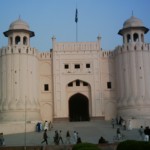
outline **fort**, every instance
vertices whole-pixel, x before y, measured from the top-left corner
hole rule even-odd
[[[123,23],[123,28],[119,30],[118,34],[122,36],[123,41],[122,45],[118,46],[111,51],[106,51],[101,48],[101,37],[98,35],[96,42],[58,42],[54,36],[52,38],[52,48],[47,52],[42,52],[30,46],[30,38],[35,36],[34,32],[30,30],[29,25],[20,18],[10,24],[8,31],[4,31],[4,36],[8,38],[8,46],[0,48],[0,120],[1,130],[7,133],[24,132],[24,125],[25,123],[28,131],[33,131],[35,128],[35,124],[39,121],[44,122],[45,120],[49,121],[88,121],[98,119],[110,120],[119,116],[120,116],[127,120],[132,120],[134,126],[140,126],[141,122],[145,123],[149,122],[150,114],[150,75],[150,44],[144,42],[144,36],[150,30],[145,27],[142,21],[134,16],[132,16]],[[13,130],[10,130],[10,124]]]

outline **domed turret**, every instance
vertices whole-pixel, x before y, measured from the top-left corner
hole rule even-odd
[[[144,42],[144,34],[146,34],[149,30],[149,29],[145,27],[142,21],[134,16],[132,16],[124,22],[123,27],[123,28],[119,30],[118,34],[123,36],[123,41],[124,43],[137,42],[137,41],[140,42]]]
[[[8,45],[12,46],[20,44],[18,45],[24,45],[29,46],[30,44],[30,37],[33,37],[34,36],[34,32],[29,30],[29,25],[25,22],[19,17],[16,21],[12,22],[9,27],[9,30],[5,32],[4,33],[5,36],[8,37]]]

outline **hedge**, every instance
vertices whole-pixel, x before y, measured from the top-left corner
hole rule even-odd
[[[150,142],[140,141],[131,140],[127,140],[127,141],[120,142],[117,147],[117,150],[150,150]]]
[[[73,146],[72,150],[100,150],[100,148],[98,148],[98,146],[94,144],[90,143],[79,143],[81,144],[77,144]]]

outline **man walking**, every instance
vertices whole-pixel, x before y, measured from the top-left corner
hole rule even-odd
[[[47,137],[48,139],[47,133],[47,129],[45,129],[43,135],[43,139],[44,139],[41,143],[47,142],[46,143],[47,146],[48,144]]]

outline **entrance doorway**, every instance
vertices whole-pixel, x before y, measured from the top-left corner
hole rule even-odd
[[[78,93],[74,95],[69,99],[69,120],[72,121],[89,121],[90,117],[89,119],[89,102],[87,97],[79,93]]]

